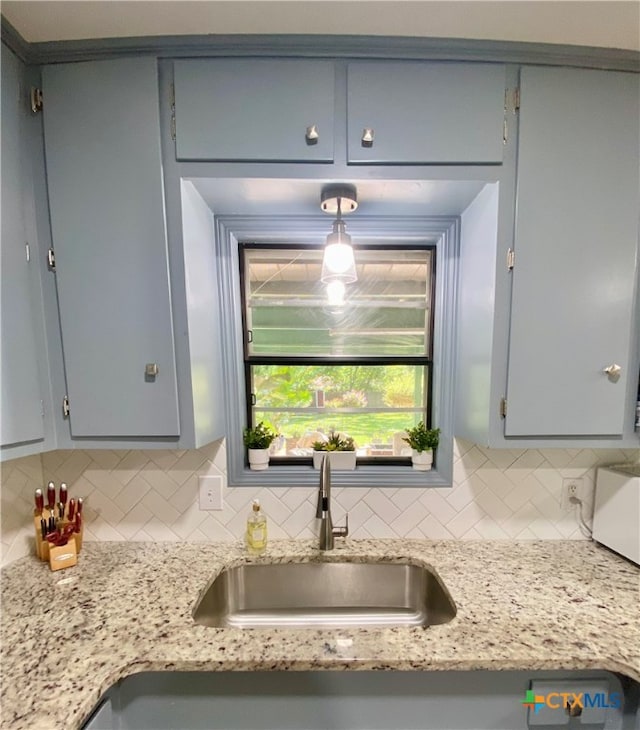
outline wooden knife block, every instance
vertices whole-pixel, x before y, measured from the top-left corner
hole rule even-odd
[[[53,571],[73,566],[77,564],[77,555],[75,539],[71,538],[66,545],[60,546],[49,546],[49,561],[50,569]]]
[[[40,518],[48,519],[51,513],[45,508],[42,515],[34,515],[35,542],[37,558],[49,562],[51,570],[58,570],[63,568],[70,567],[77,564],[77,556],[81,550],[83,537],[84,524],[82,524],[80,531],[72,533],[68,542],[66,545],[57,547],[51,545],[48,540],[42,538]],[[66,517],[62,524],[66,524]],[[67,555],[66,559],[60,559]]]

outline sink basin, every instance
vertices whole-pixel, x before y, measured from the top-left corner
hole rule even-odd
[[[193,612],[195,623],[212,627],[269,628],[297,627],[424,626],[446,623],[455,617],[456,608],[447,591],[435,573],[426,567],[397,563],[359,563],[342,561],[275,564],[247,564],[227,569],[220,573],[202,595]]]

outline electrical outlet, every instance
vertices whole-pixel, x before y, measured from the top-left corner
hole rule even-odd
[[[562,482],[561,509],[565,511],[571,511],[576,505],[570,501],[571,497],[575,497],[582,499],[583,478],[565,478]]]
[[[199,510],[217,510],[219,511],[223,509],[223,476],[214,475],[212,476],[198,476],[199,494]]]

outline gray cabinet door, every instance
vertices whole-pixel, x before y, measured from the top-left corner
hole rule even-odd
[[[43,69],[45,142],[53,242],[56,254],[59,307],[73,436],[174,436],[179,434],[176,380],[160,150],[157,67],[155,59],[139,58],[47,66]],[[144,375],[147,363],[159,366],[155,378]]]
[[[1,282],[0,314],[1,318],[1,445],[7,445],[44,439],[41,395],[37,361],[38,354],[31,301],[31,267],[37,267],[36,260],[27,261],[25,216],[32,208],[28,200],[33,196],[30,180],[28,151],[24,147],[21,129],[27,113],[27,95],[23,78],[23,69],[17,58],[2,44],[1,169],[1,191],[2,201],[0,262]],[[30,247],[34,258],[37,252],[36,242],[32,240]]]
[[[576,69],[526,68],[522,70],[515,239],[507,398],[506,435],[617,435],[623,432],[628,377],[637,381],[638,373],[629,373],[631,330],[639,325],[634,295],[637,273],[639,174],[639,86],[636,74]],[[602,371],[614,363],[623,367],[617,382]]]
[[[498,64],[400,62],[355,62],[348,65],[348,163],[446,164],[450,163],[489,164],[502,163],[505,80],[505,67]],[[372,141],[363,140],[364,130],[371,130]]]
[[[176,152],[178,160],[332,162],[334,155],[334,64],[328,61],[306,60],[207,59],[175,61],[174,68],[176,130]],[[307,129],[315,125],[318,137],[314,139],[307,139]]]

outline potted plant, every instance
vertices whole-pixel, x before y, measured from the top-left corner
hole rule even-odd
[[[420,421],[416,426],[407,430],[407,437],[402,439],[412,448],[412,464],[414,469],[422,471],[427,471],[431,469],[433,461],[433,450],[437,448],[439,442],[440,428],[430,429],[426,428],[424,421]]]
[[[243,436],[244,444],[248,451],[250,469],[255,470],[264,470],[268,468],[269,460],[269,448],[273,441],[277,438],[278,434],[261,421],[254,428],[248,427],[243,430]]]
[[[351,470],[355,469],[356,461],[356,447],[353,438],[346,436],[342,436],[335,431],[331,431],[326,441],[315,441],[313,444],[313,464],[315,469],[321,469],[325,452],[329,455],[331,468],[335,470]]]

